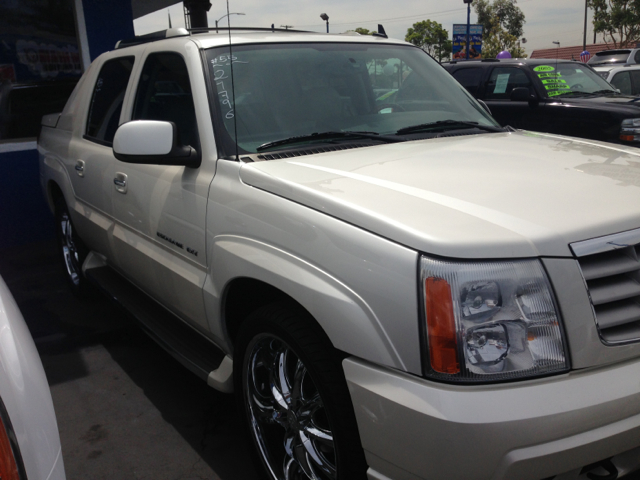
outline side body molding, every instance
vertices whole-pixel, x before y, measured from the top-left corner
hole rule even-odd
[[[209,288],[216,292],[224,293],[225,286],[235,278],[250,278],[264,282],[286,293],[307,309],[320,324],[331,340],[335,347],[348,353],[386,365],[405,370],[405,366],[379,319],[367,303],[355,292],[346,285],[320,268],[289,253],[261,242],[244,237],[229,235],[216,236],[212,250],[214,270],[210,285],[205,284],[205,299]],[[224,331],[213,331],[214,335],[224,337]]]

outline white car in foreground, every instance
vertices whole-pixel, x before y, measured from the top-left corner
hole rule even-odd
[[[54,213],[70,286],[81,296],[94,284],[125,306],[154,338],[212,387],[235,394],[260,466],[271,480],[564,479],[621,477],[640,466],[640,149],[501,128],[478,102],[423,50],[380,33],[375,36],[337,35],[244,28],[218,34],[175,29],[121,43],[91,64],[62,113],[44,118],[39,143],[42,188]],[[552,67],[544,67],[547,81],[559,81]],[[507,89],[509,73],[498,80]]]
[[[57,424],[48,384],[39,356],[30,333],[18,308],[4,281],[0,277],[0,479],[5,480],[65,480],[65,475]]]

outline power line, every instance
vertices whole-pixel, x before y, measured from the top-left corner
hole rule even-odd
[[[461,11],[465,11],[465,7],[461,8],[430,13],[418,14],[400,17],[393,17],[389,18],[375,19],[363,21],[359,21],[339,23],[332,23],[332,25],[349,25],[369,23],[376,23],[398,21],[409,19],[417,17],[432,16],[443,14],[451,13]],[[311,24],[307,25],[302,25],[299,27],[306,27],[315,26],[318,24]],[[530,1],[532,0],[525,0]]]
[[[379,23],[391,23],[415,18],[422,17],[431,18],[457,12],[462,12],[466,11],[466,7],[459,8],[428,13],[415,14],[401,17],[393,17],[360,21],[336,23],[332,23],[332,25],[348,25],[346,26],[372,23],[376,24]],[[316,26],[319,24],[309,24],[305,25],[300,25],[299,28],[312,27]],[[519,4],[531,2],[537,0],[520,0]]]

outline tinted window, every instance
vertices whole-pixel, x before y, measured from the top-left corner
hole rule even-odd
[[[453,77],[474,96],[477,96],[479,84],[482,76],[482,68],[463,68],[458,70],[453,73]]]
[[[181,144],[197,147],[197,132],[194,105],[187,68],[183,58],[177,53],[158,53],[149,55],[144,65],[136,95],[132,119],[156,120],[174,122],[178,128]]]
[[[88,137],[107,143],[112,143],[117,128],[124,98],[134,61],[134,57],[123,57],[106,62],[103,66],[97,79],[90,105],[86,133]]]
[[[632,89],[631,94],[634,95],[640,95],[640,70],[633,70],[629,72],[631,76],[632,80]]]
[[[610,83],[616,88],[620,90],[620,92],[624,94],[631,95],[632,91],[631,78],[629,72],[620,72],[615,75],[612,79]]]
[[[489,80],[487,84],[485,98],[494,100],[497,99],[509,99],[511,92],[514,88],[525,87],[530,87],[531,83],[525,72],[519,68],[509,67],[499,67],[493,69]]]
[[[636,52],[633,60],[637,63],[640,63],[640,50],[636,51]]]
[[[631,50],[616,50],[614,51],[606,51],[598,53],[587,62],[591,65],[606,63],[627,63]]]

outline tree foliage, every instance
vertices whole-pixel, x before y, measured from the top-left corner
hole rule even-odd
[[[489,0],[476,0],[473,5],[478,17],[478,23],[484,26],[484,35],[495,33],[498,30],[502,29],[512,36],[518,38],[522,37],[525,20],[525,16],[521,9],[516,6],[517,0],[495,0],[492,2]]]
[[[640,0],[589,0],[588,4],[594,11],[594,16],[593,23],[595,32],[603,34],[605,42],[613,45],[614,48],[622,48],[631,46],[640,40]]]
[[[494,58],[501,52],[507,49],[513,58],[526,58],[525,50],[521,45],[520,39],[522,35],[525,22],[525,16],[521,9],[516,5],[516,0],[476,0],[473,5],[478,17],[478,23],[484,26],[482,56],[486,58]]]
[[[413,27],[409,28],[405,37],[405,40],[421,48],[439,61],[450,56],[452,49],[452,42],[449,38],[449,33],[440,23],[429,20],[413,23]]]
[[[361,35],[370,35],[374,33],[374,32],[367,29],[365,28],[359,27],[354,30],[355,32],[360,34]]]
[[[482,56],[485,58],[496,58],[499,53],[505,50],[509,52],[513,58],[526,58],[525,50],[521,45],[520,39],[503,29],[496,26],[498,20],[495,19],[492,26],[495,28],[490,29],[489,34],[483,34],[483,39]]]

